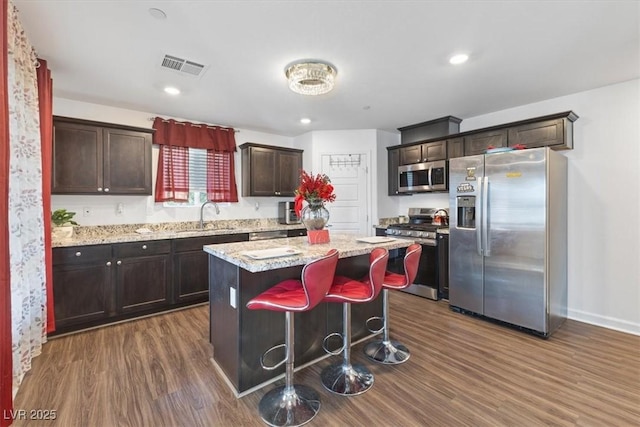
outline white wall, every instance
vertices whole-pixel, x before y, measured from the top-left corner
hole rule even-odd
[[[462,120],[460,132],[571,110],[580,117],[574,124],[574,150],[561,151],[568,159],[568,223],[568,314],[570,318],[640,335],[640,186],[639,182],[640,156],[640,79]],[[405,213],[409,207],[437,207],[449,205],[447,194],[426,194],[400,197],[398,214]]]
[[[165,208],[162,204],[154,202],[153,196],[81,195],[52,195],[52,209],[64,208],[77,213],[75,218],[80,225],[128,224],[194,221],[199,219],[199,207]],[[151,128],[153,122],[148,118],[155,117],[153,113],[143,112],[58,98],[54,98],[53,110],[55,115],[147,128]],[[221,219],[276,218],[278,202],[291,198],[261,197],[241,197],[241,169],[240,150],[238,150],[234,158],[239,197],[239,203],[221,203],[219,216],[210,206],[206,209],[205,216],[208,220]],[[236,142],[238,146],[246,142],[250,142],[287,147],[293,147],[293,138],[242,129],[237,129]],[[158,150],[155,145],[152,152],[152,182],[154,188],[157,168]],[[124,204],[124,214],[116,215],[116,209],[118,203]],[[90,216],[83,216],[84,207],[90,208]]]

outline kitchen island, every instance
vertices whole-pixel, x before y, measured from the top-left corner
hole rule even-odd
[[[359,236],[344,234],[331,234],[331,241],[326,244],[308,244],[306,236],[274,240],[208,245],[203,247],[209,256],[210,340],[213,346],[213,360],[235,393],[240,397],[276,380],[284,374],[284,365],[273,371],[264,370],[260,364],[260,357],[267,349],[284,342],[284,313],[261,310],[247,310],[246,305],[249,300],[283,280],[293,278],[300,278],[302,269],[305,264],[325,254],[332,247],[340,252],[336,274],[358,278],[367,274],[369,267],[369,253],[376,247],[383,247],[390,250],[407,247],[411,242],[407,240],[391,239],[372,243],[358,242]],[[328,334],[342,331],[342,305],[322,303],[309,312],[295,313],[295,358],[296,368],[307,366],[327,356],[322,346],[323,339]],[[354,344],[372,335],[364,324],[369,317],[382,315],[382,302],[380,298],[366,304],[353,304],[352,309],[352,339]],[[273,364],[284,358],[284,351],[273,351],[273,359],[266,360],[266,364]],[[274,257],[280,249],[287,255]]]

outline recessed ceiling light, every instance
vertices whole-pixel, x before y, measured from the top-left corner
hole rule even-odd
[[[148,11],[151,16],[159,20],[161,20],[166,19],[167,15],[166,14],[163,10],[156,8],[149,8]]]
[[[177,88],[168,86],[164,88],[164,91],[168,94],[172,95],[176,95],[180,94],[180,90]]]
[[[467,61],[469,57],[467,54],[457,54],[453,56],[452,56],[449,61],[451,64],[456,65],[461,64]]]
[[[300,123],[305,124],[309,124],[311,123],[311,119],[309,118],[301,118],[300,121]]]

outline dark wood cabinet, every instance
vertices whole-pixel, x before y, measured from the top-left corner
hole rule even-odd
[[[450,139],[447,140],[447,159],[455,158],[464,156],[464,140],[463,136],[458,138]]]
[[[434,161],[439,160],[443,160],[447,158],[447,141],[437,141],[433,142],[420,144],[400,148],[400,164],[403,165]]]
[[[209,285],[208,282],[208,254],[203,251],[203,246],[211,244],[226,243],[248,241],[248,233],[230,235],[198,237],[185,239],[176,239],[173,243],[174,247],[173,264],[173,301],[180,304],[189,302],[191,303],[204,302],[208,300]]]
[[[151,194],[151,157],[152,129],[136,128],[62,117],[54,117],[54,125],[52,177],[52,194]]]
[[[399,181],[398,168],[400,165],[400,152],[401,148],[396,147],[388,148],[388,195],[393,196],[401,195],[407,193],[399,193]]]
[[[572,138],[565,138],[565,125],[566,119],[555,119],[546,121],[527,124],[509,128],[508,145],[511,146],[521,145],[527,148],[533,148],[547,146],[555,148],[569,149],[572,148]]]
[[[464,137],[464,152],[465,156],[468,156],[480,154],[485,154],[487,149],[490,147],[496,148],[507,147],[508,129],[498,129],[498,130],[476,133]]]
[[[249,143],[241,144],[242,182],[242,193],[243,197],[252,196],[273,196],[282,197],[289,196],[293,197],[299,182],[299,177],[302,166],[302,156],[303,150]]]
[[[209,297],[209,256],[203,249],[204,245],[249,241],[249,233],[219,235],[97,245],[53,248],[53,283],[56,330],[54,334],[66,333],[207,301]],[[306,228],[287,228],[287,237],[306,236]]]
[[[484,154],[490,146],[494,148],[513,147],[519,144],[527,148],[532,148],[548,146],[555,150],[573,149],[573,122],[579,118],[573,111],[559,113],[477,130],[448,135],[448,139],[441,141],[436,135],[433,140],[424,141],[408,145],[404,143],[411,141],[418,135],[425,135],[432,130],[443,131],[443,126],[452,122],[441,119],[399,129],[401,134],[403,144],[387,148],[388,152],[388,193],[390,196],[408,193],[398,193],[398,166],[408,164],[466,156]]]
[[[169,300],[171,260],[170,255],[171,243],[167,240],[114,244],[113,251],[116,266],[115,270],[116,292],[116,314],[127,314],[161,308],[169,304]]]
[[[111,297],[113,293],[111,251],[110,245],[57,248],[53,250],[53,291],[55,320],[57,328],[62,328],[94,321],[105,319],[114,312],[113,301]]]

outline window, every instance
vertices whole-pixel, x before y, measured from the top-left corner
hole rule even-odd
[[[155,202],[174,202],[180,204],[196,204],[208,200],[216,202],[238,202],[234,168],[234,154],[236,150],[234,129],[186,122],[177,122],[173,119],[165,120],[156,116],[153,127],[154,131],[153,142],[160,145],[155,194]]]
[[[164,206],[191,206],[200,205],[208,200],[219,202],[237,202],[237,197],[233,167],[233,153],[219,152],[212,150],[161,145],[158,166],[158,176],[156,184],[156,202],[164,202]]]
[[[203,149],[190,148],[188,151],[188,165],[189,187],[187,201],[167,201],[162,204],[166,207],[177,207],[198,206],[207,201],[207,187],[206,183],[207,175],[206,171],[207,161],[207,150]]]

